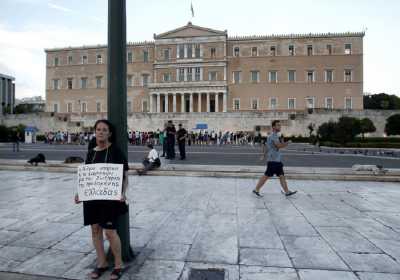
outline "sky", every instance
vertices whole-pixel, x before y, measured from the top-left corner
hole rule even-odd
[[[400,82],[395,80],[395,73],[399,70],[400,54],[400,30],[400,1],[394,0],[288,0],[284,1],[258,0],[247,1],[239,0],[192,0],[195,17],[191,17],[190,0],[127,0],[127,42],[153,41],[153,33],[159,34],[186,25],[189,20],[196,25],[219,30],[228,30],[228,36],[243,35],[261,35],[298,33],[355,32],[365,31],[364,44],[364,92],[373,93],[383,92],[400,96]],[[107,44],[107,0],[0,0],[0,73],[16,77],[16,98],[39,96],[45,97],[45,54],[44,49],[49,48],[101,44]]]

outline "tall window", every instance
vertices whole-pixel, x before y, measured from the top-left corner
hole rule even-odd
[[[327,69],[329,70],[325,70],[325,80],[328,84],[329,83],[333,82],[333,70]]]
[[[192,46],[193,45],[189,44],[187,46],[187,58],[192,58],[193,54],[193,51]]]
[[[252,47],[251,52],[251,56],[257,56],[258,54],[258,52],[257,47]]]
[[[209,81],[216,81],[217,79],[217,72],[215,71],[210,71],[209,74]]]
[[[200,58],[201,55],[200,46],[201,45],[197,44],[195,46],[195,56],[196,58]]]
[[[102,57],[99,53],[96,57],[96,63],[98,64],[102,64]]]
[[[200,67],[196,67],[195,70],[195,81],[200,81],[201,79],[201,69]]]
[[[68,64],[71,65],[73,61],[73,58],[70,54],[68,57]]]
[[[211,56],[211,58],[215,58],[216,56],[216,48],[212,47],[210,50]]]
[[[169,60],[170,58],[170,49],[164,49],[164,60]]]
[[[58,105],[59,104],[55,103],[53,105],[53,112],[56,113],[58,112]]]
[[[148,62],[148,58],[149,54],[147,50],[144,50],[143,53],[143,62],[146,63]]]
[[[132,63],[133,61],[133,53],[132,52],[128,52],[127,55],[127,61],[128,63]]]
[[[81,105],[81,111],[82,113],[86,113],[87,111],[87,103],[86,102],[82,102]]]
[[[328,109],[333,109],[333,98],[331,97],[325,97],[325,108]]]
[[[70,102],[68,103],[67,104],[67,111],[68,113],[72,113],[72,103]]]
[[[83,55],[82,58],[82,64],[87,64],[88,62],[88,57],[85,55]]]
[[[234,55],[235,57],[239,57],[240,53],[240,51],[239,47],[235,47],[234,50]]]
[[[86,89],[87,87],[87,78],[85,77],[83,78],[81,78],[81,89]]]
[[[296,107],[296,99],[294,98],[288,98],[288,109],[295,109]]]
[[[277,98],[275,97],[271,97],[270,100],[270,109],[276,109],[277,107]]]
[[[128,87],[132,87],[133,85],[133,76],[131,75],[127,75],[127,85]]]
[[[288,81],[291,82],[295,82],[296,80],[296,71],[294,70],[288,70]]]
[[[311,45],[307,45],[307,54],[308,56],[312,56],[313,54],[313,46]]]
[[[97,76],[96,79],[96,88],[102,88],[102,77],[101,76]]]
[[[345,78],[344,81],[347,82],[351,82],[352,80],[352,70],[350,69],[345,69],[344,74]]]
[[[352,109],[352,97],[345,97],[345,109]]]
[[[163,76],[163,81],[166,82],[170,82],[171,80],[171,73],[164,73]]]
[[[184,54],[185,50],[184,52],[185,48],[183,44],[181,45],[179,45],[178,58],[184,58]]]
[[[315,98],[313,97],[308,97],[304,100],[306,101],[306,106],[308,109],[312,109],[315,108]]]
[[[236,110],[240,110],[240,100],[239,98],[235,98],[234,100],[233,98],[233,109]]]
[[[233,83],[235,84],[239,84],[241,81],[241,71],[233,71]]]
[[[270,55],[272,56],[276,56],[276,47],[275,46],[271,46],[270,49]]]
[[[295,50],[294,45],[289,45],[288,49],[289,47],[289,54],[290,56],[294,56],[295,52]]]
[[[59,66],[59,59],[60,58],[56,57],[54,59],[54,66],[57,66],[55,67]]]
[[[193,78],[192,74],[193,76],[192,68],[187,68],[187,81],[192,81],[192,76]]]
[[[254,83],[258,83],[259,81],[259,71],[251,71],[251,82]]]
[[[185,73],[184,68],[179,68],[179,81],[182,81],[180,82],[184,81],[184,71]]]
[[[143,87],[147,87],[148,86],[149,78],[149,74],[142,74],[142,83]]]
[[[59,85],[60,87],[59,83],[59,79],[54,79],[53,82],[53,89],[55,90],[59,90]]]
[[[326,45],[326,51],[328,55],[331,55],[332,53],[332,46],[333,45],[330,44]]]
[[[352,54],[352,48],[351,44],[345,44],[345,54],[348,55]]]
[[[311,83],[315,81],[315,71],[313,70],[308,70],[307,73],[307,82],[310,82]]]
[[[71,90],[73,87],[73,78],[68,78],[67,81],[67,89]]]
[[[99,112],[97,113],[101,112],[101,103],[100,102],[96,102],[96,112]]]
[[[269,71],[269,82],[272,83],[277,83],[277,71]]]
[[[146,100],[142,100],[142,112],[148,112],[149,110],[148,105],[148,101]]]
[[[255,98],[251,99],[251,109],[256,110],[258,110],[259,106],[259,99]]]

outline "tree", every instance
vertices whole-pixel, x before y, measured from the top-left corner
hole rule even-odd
[[[364,109],[372,109],[391,110],[396,110],[400,109],[400,97],[399,97],[395,95],[389,95],[385,93],[378,93],[380,94],[368,95],[364,95],[363,99],[364,105]]]
[[[355,118],[349,117],[341,117],[338,121],[334,130],[333,140],[336,142],[340,143],[343,145],[346,143],[353,141],[357,135],[361,133],[361,131],[360,120]]]
[[[309,133],[310,138],[312,134],[315,129],[315,124],[311,123],[310,123],[307,128],[308,128],[309,132]]]
[[[9,134],[9,129],[4,125],[0,125],[0,142],[6,142],[8,140]]]
[[[330,122],[324,123],[318,127],[317,133],[321,140],[326,141],[331,141],[332,139],[332,137],[335,131],[336,123],[332,121],[328,121]]]
[[[385,131],[388,136],[393,135],[400,135],[400,114],[396,114],[391,116],[386,120]]]
[[[364,134],[367,133],[371,133],[376,131],[376,128],[373,123],[369,118],[364,118],[360,120],[360,131],[362,135],[363,140],[364,138]]]

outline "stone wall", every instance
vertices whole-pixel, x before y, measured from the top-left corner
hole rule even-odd
[[[136,113],[128,115],[128,126],[129,130],[148,131],[162,129],[164,122],[171,119],[176,124],[181,123],[189,130],[195,128],[197,124],[208,124],[208,131],[254,131],[256,126],[260,126],[262,131],[268,130],[272,120],[277,119],[282,120],[282,132],[286,135],[308,135],[308,126],[311,122],[317,127],[323,123],[331,120],[335,121],[342,116],[347,116],[359,118],[370,118],[375,125],[377,131],[369,136],[383,136],[386,119],[393,114],[400,114],[400,111],[367,110],[361,111],[350,111],[336,110],[332,111],[316,110],[312,113],[305,112],[293,114],[286,112],[252,112],[218,113],[162,113],[158,114]],[[0,123],[9,126],[14,126],[20,124],[37,127],[39,130],[39,134],[49,131],[67,131],[72,132],[87,131],[91,129],[97,119],[105,118],[107,114],[86,114],[83,116],[79,114],[66,115],[62,114],[37,113],[32,114],[8,115],[0,119]]]

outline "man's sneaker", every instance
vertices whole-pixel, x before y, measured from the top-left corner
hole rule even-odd
[[[289,192],[285,193],[285,196],[290,196],[297,193],[297,191],[287,191]]]
[[[257,191],[254,189],[252,192],[259,197],[263,197],[263,195],[262,195]]]

